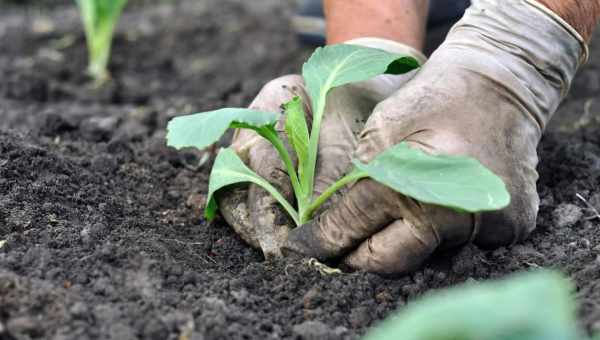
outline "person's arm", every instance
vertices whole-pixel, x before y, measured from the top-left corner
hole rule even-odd
[[[563,19],[575,29],[582,36],[585,41],[589,42],[593,31],[597,25],[597,23],[600,18],[600,0],[538,0],[538,2],[546,7]]]
[[[428,0],[386,0],[382,1],[360,0],[324,0],[324,6],[327,23],[327,39],[330,44],[343,42],[349,40],[366,36],[384,38],[404,43],[421,50],[423,44],[428,4]],[[600,1],[596,0],[537,0],[540,4],[551,10],[573,27],[588,42],[600,16]]]
[[[354,39],[366,37],[382,38],[408,45],[419,50],[423,48],[429,0],[324,0],[324,6],[327,28],[327,43],[332,44],[345,42]]]

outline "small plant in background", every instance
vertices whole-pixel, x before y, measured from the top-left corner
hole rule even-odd
[[[115,27],[126,4],[128,0],[76,0],[79,7],[84,28],[87,43],[89,63],[88,66],[88,72],[97,84],[101,84],[110,78],[107,68],[110,57],[112,41]]]
[[[578,329],[576,318],[576,305],[572,296],[573,288],[567,279],[557,272],[542,271],[516,275],[512,278],[503,281],[468,284],[434,293],[411,304],[398,314],[388,318],[366,335],[363,340],[543,340],[584,340]]]
[[[402,74],[418,68],[419,64],[414,58],[390,53],[377,49],[341,44],[317,49],[303,67],[303,75],[312,104],[313,120],[310,134],[301,97],[296,97],[283,105],[285,117],[285,131],[298,159],[298,165],[296,169],[289,153],[274,127],[281,114],[238,108],[226,108],[209,112],[177,117],[168,123],[167,143],[175,148],[192,147],[202,149],[217,141],[228,128],[239,128],[252,129],[271,143],[275,147],[287,169],[295,195],[295,205],[287,200],[269,183],[246,166],[232,149],[222,149],[218,154],[210,175],[208,202],[205,212],[206,219],[213,219],[218,208],[213,194],[223,187],[242,182],[252,182],[262,187],[273,195],[298,226],[312,219],[314,213],[331,195],[344,186],[360,179],[369,177],[403,194],[424,202],[446,206],[460,211],[475,212],[501,209],[509,204],[510,197],[502,180],[474,159],[469,157],[437,156],[430,155],[401,143],[380,154],[368,164],[353,160],[354,169],[313,200],[313,189],[321,124],[325,109],[326,98],[331,89],[347,84],[367,80],[381,74]]]

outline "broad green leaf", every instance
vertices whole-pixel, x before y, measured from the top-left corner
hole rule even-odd
[[[216,191],[224,187],[234,184],[246,182],[250,182],[259,185],[269,192],[284,208],[298,225],[298,215],[296,211],[276,189],[267,181],[258,175],[246,166],[233,150],[229,149],[222,149],[217,156],[210,175],[209,184],[209,191],[207,200],[208,204],[205,210],[205,217],[210,220],[214,218],[218,207],[214,197]]]
[[[324,107],[327,93],[333,88],[354,82],[363,81],[385,73],[396,74],[405,73],[419,67],[419,63],[413,57],[395,54],[377,49],[345,44],[339,44],[318,48],[303,66],[302,74],[305,80],[307,90],[312,102],[313,112],[318,112],[320,107]]]
[[[463,285],[435,293],[409,305],[397,315],[389,318],[376,327],[365,336],[364,340],[543,340],[571,340],[582,339],[577,328],[576,311],[571,284],[559,273],[542,271],[533,273],[520,274],[502,281]]]
[[[366,165],[354,159],[353,164],[360,170],[365,172],[373,179],[403,194],[422,202],[444,206],[467,212],[492,211],[506,207],[510,201],[510,196],[503,181],[475,159],[468,157],[440,155],[435,156],[427,154],[420,150],[411,147],[406,143],[401,143],[382,153]]]
[[[167,144],[178,149],[186,147],[194,147],[202,149],[218,141],[228,128],[246,128],[256,130],[259,134],[268,130],[275,131],[274,126],[279,116],[277,113],[257,111],[248,109],[236,108],[226,108],[218,110],[177,117],[176,117],[169,122],[167,128]]]
[[[304,78],[307,91],[311,99],[313,116],[313,121],[309,144],[308,155],[309,159],[302,171],[305,175],[302,181],[302,187],[312,190],[314,182],[314,173],[316,165],[321,123],[325,107],[327,95],[332,88],[355,82],[364,81],[385,73],[394,74],[404,73],[419,67],[419,63],[413,57],[395,54],[377,49],[352,45],[340,44],[318,48],[303,66],[302,74]]]
[[[304,111],[302,99],[297,96],[284,105],[286,115],[285,130],[289,141],[295,150],[298,161],[299,177],[303,178],[303,172],[302,170],[305,165],[308,158],[308,153],[309,133]]]

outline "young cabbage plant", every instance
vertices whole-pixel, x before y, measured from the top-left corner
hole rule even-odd
[[[88,71],[98,85],[108,79],[108,73],[107,68],[110,56],[112,42],[114,30],[123,9],[128,0],[76,0],[80,10],[86,38],[89,62],[88,67]]]
[[[213,219],[218,209],[214,194],[221,188],[241,182],[250,182],[262,187],[273,195],[297,225],[307,223],[316,211],[331,195],[344,186],[364,178],[371,178],[403,194],[423,202],[445,206],[461,211],[473,212],[497,210],[509,205],[510,197],[502,180],[474,159],[466,157],[430,155],[401,143],[380,154],[368,164],[353,160],[354,168],[315,199],[313,193],[318,147],[321,124],[325,111],[327,95],[333,88],[355,82],[364,81],[382,74],[403,74],[419,67],[418,62],[412,57],[389,53],[378,49],[342,44],[318,48],[304,65],[302,73],[312,105],[313,119],[310,134],[301,98],[295,97],[283,105],[285,117],[285,132],[298,160],[295,168],[292,158],[275,128],[281,114],[238,108],[226,108],[214,111],[177,117],[168,123],[167,144],[176,148],[193,147],[202,149],[217,141],[228,128],[241,128],[253,130],[272,144],[279,154],[286,167],[295,196],[296,206],[289,202],[267,181],[248,168],[232,149],[225,148],[218,153],[210,175],[208,202],[205,212],[206,219]]]

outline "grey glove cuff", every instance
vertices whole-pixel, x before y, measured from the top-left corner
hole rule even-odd
[[[563,20],[540,4],[532,0],[473,0],[472,5],[461,20],[453,27],[444,44],[445,48],[467,49],[471,52],[488,61],[495,60],[496,70],[479,70],[477,65],[463,66],[483,74],[499,74],[499,81],[514,98],[529,111],[542,130],[568,91],[575,73],[586,57],[587,47],[579,34]],[[448,63],[456,62],[460,64],[460,60],[447,60]],[[507,70],[511,77],[504,76]]]
[[[583,38],[576,29],[555,13],[551,10],[543,5],[539,2],[535,0],[524,0],[528,3],[550,17],[553,20],[560,25],[566,30],[575,38],[579,41],[583,49],[583,52],[580,59],[580,64],[584,64],[587,63],[589,56],[589,47]]]

